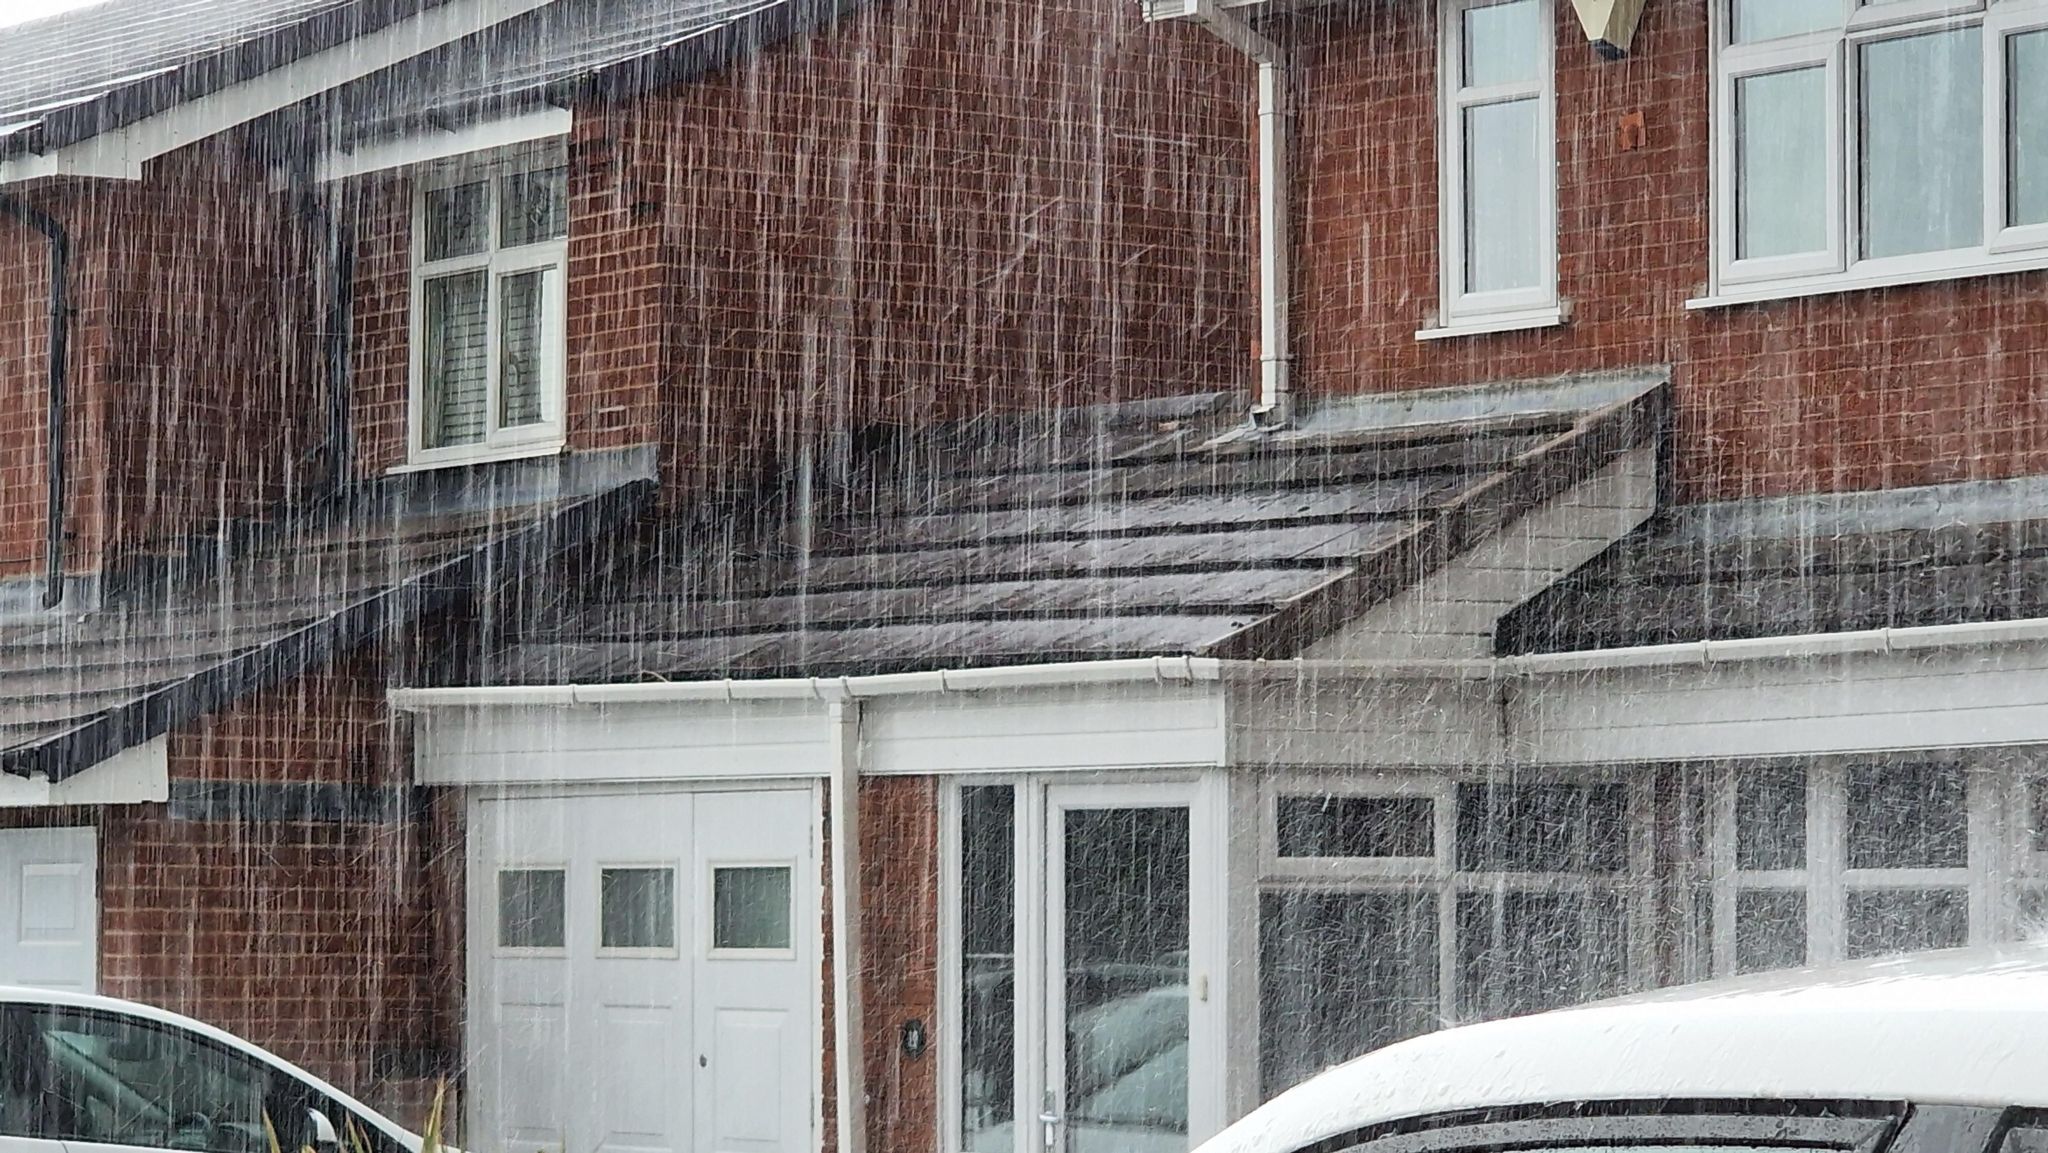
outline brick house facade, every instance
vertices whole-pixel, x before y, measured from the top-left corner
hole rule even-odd
[[[1251,65],[1198,26],[1099,1],[761,5],[695,26],[658,5],[619,5],[611,56],[564,53],[604,5],[447,0],[479,29],[279,98],[195,143],[146,144],[165,107],[109,71],[89,100],[146,161],[111,175],[60,111],[33,147],[0,140],[0,195],[62,221],[71,243],[63,606],[47,610],[47,243],[0,215],[0,666],[0,754],[25,791],[0,826],[94,829],[93,985],[212,1020],[412,1117],[434,1078],[458,1078],[474,1148],[589,1145],[610,1124],[693,1149],[771,1109],[721,1078],[767,1009],[720,1000],[721,964],[805,967],[775,1059],[798,1086],[768,1147],[986,1152],[1040,1147],[1035,1117],[1180,1148],[1326,1061],[1436,1025],[1778,963],[2010,936],[2041,909],[2039,723],[2033,381],[2048,364],[2048,318],[2025,246],[1934,273],[1743,280],[1720,254],[1735,17],[1711,0],[1651,0],[1622,60],[1595,54],[1567,0],[1228,5],[1289,58],[1294,427],[1251,434],[1257,199]],[[1451,124],[1472,108],[1526,99],[1542,109],[1536,175],[1554,173],[1544,307],[1460,315],[1448,239]],[[525,435],[501,365],[474,409],[428,409],[423,379],[515,357],[430,331],[427,293],[488,267],[477,323],[511,331],[502,281],[538,269],[558,303],[559,373]],[[519,1000],[673,962],[685,976],[654,1033],[575,1033],[614,1003]],[[1538,12],[1534,72],[1475,97],[1445,74],[1486,17]],[[498,259],[515,180],[560,169],[560,257]],[[328,0],[280,70],[409,18]],[[670,1079],[626,1083],[613,1117],[531,1070],[588,1067],[593,1056]],[[429,254],[444,204],[485,186],[487,253]],[[717,848],[754,801],[810,814],[785,847]],[[1910,17],[1872,32],[1817,22],[1792,36],[1820,57],[1927,32]],[[787,860],[780,928],[719,919]],[[2032,35],[2037,0],[1984,0],[1985,36]],[[1850,842],[1922,814],[1899,862]],[[1089,1047],[1127,1027],[1150,1039],[1121,1067]],[[478,447],[427,430],[478,418]],[[1737,830],[1792,811],[1769,845]]]

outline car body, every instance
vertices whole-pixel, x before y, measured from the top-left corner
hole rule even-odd
[[[1455,1028],[1394,1044],[1331,1069],[1274,1098],[1200,1147],[1200,1153],[1441,1153],[1657,1146],[1664,1150],[1837,1150],[1850,1153],[2036,1153],[2048,1144],[2048,948],[2029,944],[1939,952],[1696,984],[1591,1005]]]
[[[118,1150],[170,1150],[179,1153],[270,1153],[272,1129],[285,1150],[365,1147],[366,1153],[420,1153],[423,1139],[308,1072],[232,1034],[172,1012],[115,998],[31,988],[0,987],[0,1153],[114,1153]]]

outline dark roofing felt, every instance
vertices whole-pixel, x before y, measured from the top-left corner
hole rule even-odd
[[[495,584],[539,568],[557,551],[573,548],[620,519],[650,483],[651,460],[643,453],[627,458],[554,461],[385,480],[303,525],[250,527],[223,562],[207,562],[202,548],[109,596],[98,612],[0,624],[0,771],[62,778],[257,690],[314,668],[387,629],[466,596],[485,575]]]
[[[599,595],[534,618],[483,672],[490,683],[565,683],[734,676],[825,675],[1149,655],[1287,657],[1657,433],[1665,392],[1647,385],[1587,408],[1535,408],[1470,419],[1216,439],[1240,419],[1235,396],[1192,397],[1036,418],[987,419],[901,444],[816,501],[808,518],[801,502],[759,533],[725,524],[667,536]]]
[[[1855,493],[1814,495],[1685,506],[1670,510],[1507,616],[1496,639],[1504,653],[1538,652],[2048,617],[2048,476]]]

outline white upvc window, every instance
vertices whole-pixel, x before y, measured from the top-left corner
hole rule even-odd
[[[419,182],[413,220],[411,302],[410,466],[427,466],[531,455],[558,449],[563,441],[567,226],[567,171],[558,149],[436,169]]]
[[[1555,43],[1552,0],[1441,0],[1439,87],[1441,313],[1436,327],[1417,334],[1426,337],[1464,332],[1499,331],[1558,323],[1555,111],[1554,94]]]
[[[2048,266],[2048,0],[1715,0],[1714,282],[1706,304],[1907,283]]]

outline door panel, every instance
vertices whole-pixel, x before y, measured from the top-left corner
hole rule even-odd
[[[0,923],[6,926],[5,938],[0,940],[0,983],[91,993],[96,987],[98,903],[96,885],[97,837],[92,828],[0,830],[0,911]]]

